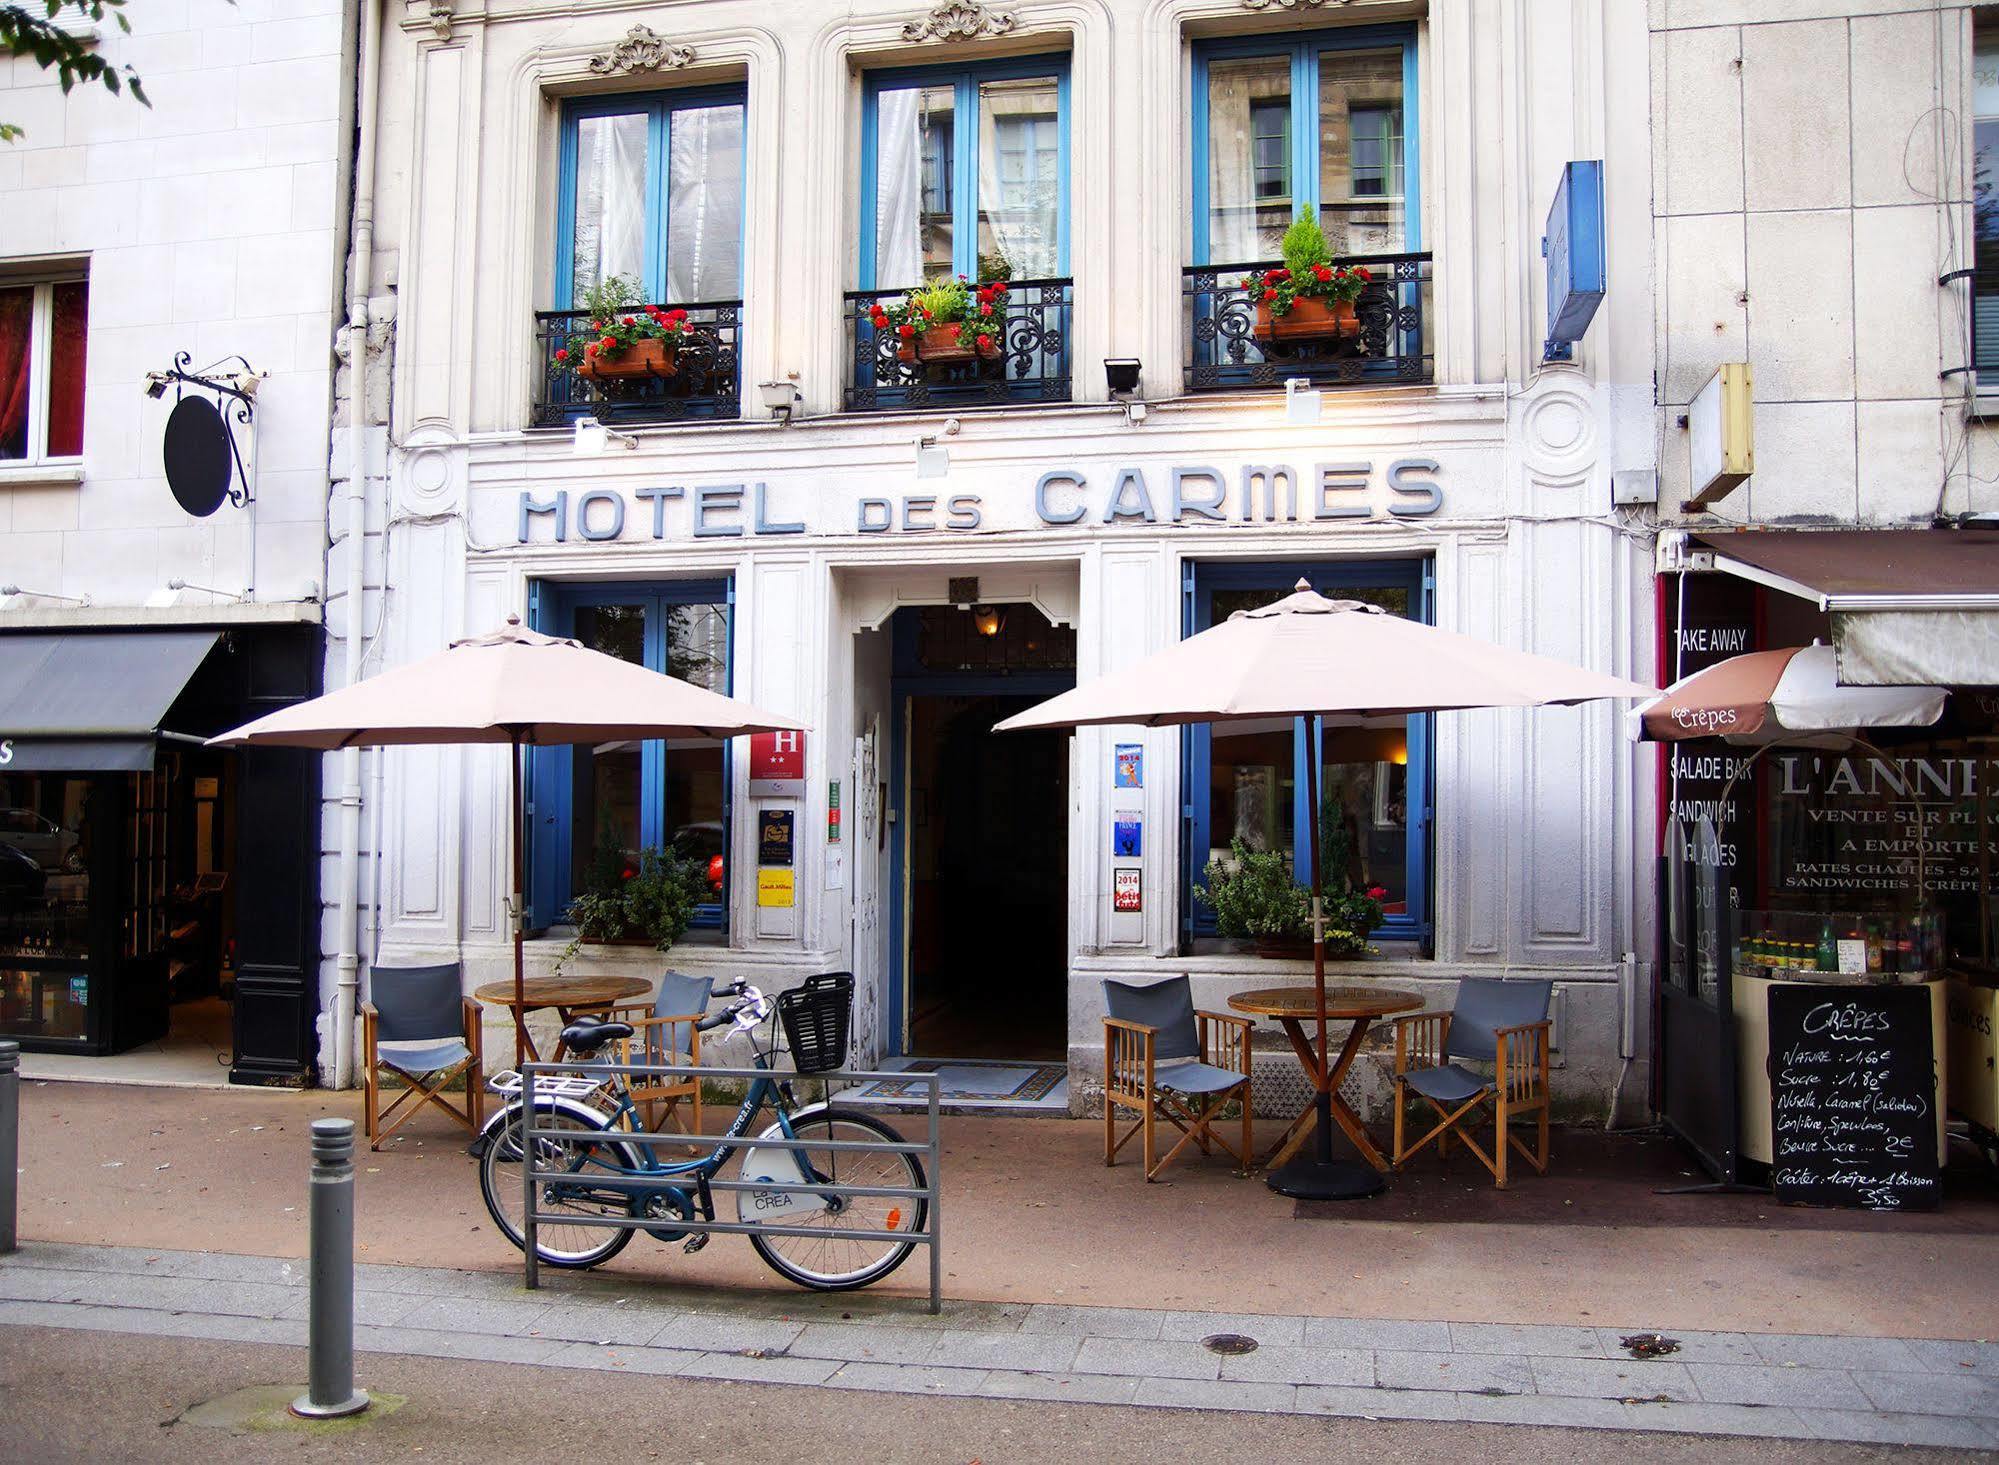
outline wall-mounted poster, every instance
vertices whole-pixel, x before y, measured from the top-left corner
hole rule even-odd
[[[790,908],[795,904],[795,872],[790,868],[774,869],[760,868],[757,873],[757,904],[761,907]]]
[[[1142,854],[1142,818],[1136,814],[1120,814],[1113,819],[1113,856],[1117,858],[1139,858]]]
[[[1123,743],[1114,746],[1114,787],[1136,789],[1143,787],[1143,745]]]
[[[791,867],[794,863],[794,811],[765,809],[759,811],[759,865],[770,867]]]
[[[1119,867],[1114,869],[1113,907],[1116,912],[1139,912],[1142,908],[1142,870],[1137,867]]]

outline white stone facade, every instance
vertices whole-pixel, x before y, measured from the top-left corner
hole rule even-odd
[[[0,117],[26,131],[22,140],[0,146],[0,269],[22,280],[45,268],[85,270],[90,285],[83,451],[80,465],[0,464],[0,581],[21,587],[23,607],[52,609],[87,599],[100,622],[139,606],[200,608],[234,601],[305,606],[316,621],[325,578],[327,452],[352,109],[352,7],[339,0],[168,0],[131,7],[129,36],[107,20],[95,45],[107,59],[141,74],[151,108],[85,83],[67,95],[27,57],[0,61]],[[170,367],[181,351],[194,369],[238,354],[260,373],[254,440],[243,442],[256,505],[193,520],[172,499],[163,475],[160,440],[174,396],[145,397],[144,374]]]
[[[1748,361],[1754,376],[1756,474],[1691,524],[1925,526],[1936,516],[1999,510],[1999,445],[1990,429],[1968,421],[1971,279],[1941,280],[1972,265],[1973,57],[1975,4],[1823,0],[1656,0],[1651,4],[1654,242],[1658,305],[1662,507],[1671,519],[1688,488],[1688,433],[1677,425],[1689,399],[1724,361]]]
[[[1271,7],[1226,0],[1022,0],[970,9],[989,21],[967,40],[924,3],[775,6],[732,0],[660,5],[390,4],[383,59],[372,316],[394,321],[385,483],[371,485],[370,523],[388,525],[386,572],[370,558],[368,621],[385,582],[384,658],[406,662],[528,607],[535,582],[729,576],[735,589],[734,689],[811,724],[794,909],[758,908],[751,882],[736,881],[726,945],[683,944],[672,964],[782,987],[815,971],[851,967],[861,979],[861,1058],[890,1052],[890,868],[864,787],[884,778],[892,709],[881,623],[896,606],[947,603],[946,577],[978,574],[986,599],[1034,602],[1077,629],[1079,679],[1124,665],[1179,636],[1182,572],[1191,562],[1403,556],[1432,562],[1436,623],[1643,680],[1651,675],[1650,541],[1641,523],[1611,504],[1610,474],[1654,465],[1645,22],[1637,7],[1591,0]],[[1190,262],[1190,51],[1213,35],[1379,22],[1414,23],[1421,133],[1423,247],[1433,252],[1434,386],[1329,389],[1318,424],[1290,425],[1279,392],[1182,395],[1181,268]],[[948,413],[843,413],[842,291],[854,289],[863,76],[872,68],[1057,51],[1069,62],[1074,402]],[[748,87],[742,422],[636,428],[636,449],[578,458],[567,431],[527,430],[537,377],[532,312],[553,305],[558,124],[564,97],[721,82]],[[1604,708],[1440,716],[1435,737],[1434,955],[1362,964],[1437,1001],[1467,972],[1554,976],[1565,1091],[1600,1107],[1620,1068],[1624,956],[1649,951],[1650,765]],[[379,961],[464,959],[470,984],[507,974],[504,759],[485,749],[393,751],[380,795]],[[1180,956],[1180,738],[1148,733],[1143,912],[1114,912],[1109,884],[1110,729],[1078,736],[1069,776],[1068,1049],[1079,1082],[1099,1059],[1100,978],[1193,973],[1200,1006],[1301,970],[1243,956]],[[1371,517],[1335,522],[1103,522],[1120,468],[1137,468],[1158,497],[1178,465],[1218,467],[1234,495],[1245,465],[1288,464],[1309,496],[1317,464],[1372,461]],[[1543,367],[1542,221],[1564,162],[1604,158],[1611,269],[1607,298],[1573,364]],[[769,518],[804,522],[802,534],[694,537],[691,500],[641,497],[646,488],[762,483]],[[978,495],[977,530],[858,533],[860,499]],[[625,519],[615,540],[553,539],[546,514],[522,531],[521,503],[617,494]],[[1386,464],[1434,459],[1443,506],[1421,520],[1387,515]],[[597,66],[638,23],[692,56],[660,69]],[[1052,526],[1034,512],[1037,479],[1059,468],[1081,479],[1084,521]],[[1139,357],[1151,414],[1138,425],[1110,398],[1100,362]],[[738,759],[729,860],[736,871],[756,864],[746,766]],[[843,870],[830,873],[824,838],[828,781],[849,789]],[[788,427],[765,415],[755,384],[791,378],[803,399]],[[935,436],[951,457],[945,480],[916,481],[911,445]],[[530,970],[548,971],[566,943],[553,935],[530,943]],[[337,947],[335,869],[327,865],[328,951]],[[715,522],[750,526],[749,503]]]

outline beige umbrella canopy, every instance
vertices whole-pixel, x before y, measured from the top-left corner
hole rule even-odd
[[[1392,615],[1371,604],[1321,597],[1301,578],[1293,594],[1269,606],[1241,612],[1118,673],[1098,679],[996,724],[997,731],[1108,724],[1155,726],[1264,717],[1322,715],[1335,723],[1445,710],[1568,704],[1606,698],[1651,696],[1652,688]]]
[[[1433,711],[1571,704],[1592,700],[1651,696],[1652,688],[1391,615],[1372,605],[1320,596],[1301,578],[1293,594],[1269,606],[1241,612],[1122,671],[1065,693],[996,725],[996,731],[1108,724],[1149,726],[1301,716],[1349,724]],[[1333,1163],[1327,1057],[1324,928],[1320,902],[1319,773],[1317,759],[1307,759],[1308,807],[1312,809],[1311,864],[1319,1059],[1316,1158],[1295,1160],[1268,1178],[1280,1193],[1311,1198],[1353,1197],[1377,1192],[1380,1179]]]
[[[725,738],[759,732],[805,730],[803,723],[561,639],[526,630],[512,616],[501,631],[457,641],[446,651],[262,718],[210,740],[217,745],[262,745],[331,750],[357,746],[495,743],[512,747],[512,909],[517,999],[524,985],[522,882],[523,839],[520,747],[683,737]],[[516,1063],[523,1058],[525,1035],[516,1001]]]

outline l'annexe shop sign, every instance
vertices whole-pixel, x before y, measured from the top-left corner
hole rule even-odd
[[[613,541],[630,536],[709,538],[843,533],[874,534],[977,531],[984,524],[986,507],[982,494],[909,493],[898,496],[863,496],[854,502],[854,519],[835,525],[810,521],[815,509],[828,508],[828,501],[801,488],[779,495],[762,482],[694,486],[666,485],[635,488],[520,492],[517,542]],[[1371,518],[1375,509],[1375,466],[1370,460],[1317,464],[1307,476],[1286,465],[1243,465],[1235,476],[1211,466],[1177,466],[1149,475],[1140,467],[1124,467],[1095,484],[1079,469],[1050,469],[1033,484],[1033,510],[1040,524],[1053,527],[1204,522],[1250,524],[1307,523]],[[1383,472],[1388,514],[1401,518],[1428,517],[1442,509],[1443,495],[1433,458],[1390,460]]]

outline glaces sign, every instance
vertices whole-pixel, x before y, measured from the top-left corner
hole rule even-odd
[[[1233,473],[1214,466],[1124,467],[1093,477],[1079,469],[1051,469],[1039,475],[1031,489],[1035,520],[1049,528],[1175,524],[1311,524],[1372,518],[1379,503],[1395,519],[1434,516],[1444,503],[1435,459],[1403,458],[1378,466],[1367,460],[1315,464],[1305,470],[1282,464],[1244,464]],[[983,527],[987,507],[982,494],[909,493],[896,496],[862,496],[840,511],[840,522],[812,522],[812,513],[826,502],[803,486],[789,489],[782,499],[765,482],[698,485],[519,493],[518,543],[758,536],[971,532]]]

